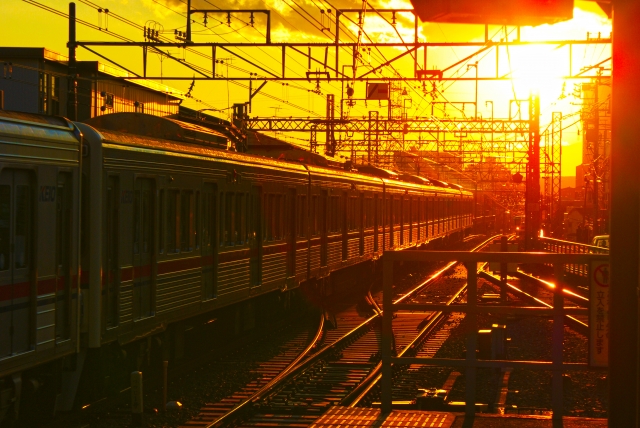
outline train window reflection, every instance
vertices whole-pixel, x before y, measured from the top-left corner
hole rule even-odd
[[[196,192],[195,197],[195,207],[194,212],[195,222],[194,220],[195,227],[194,231],[195,245],[195,249],[199,249],[201,245],[201,232],[202,224],[201,226],[200,203],[201,205],[200,198],[200,192]]]
[[[227,193],[225,202],[226,206],[225,225],[224,236],[225,234],[225,244],[230,247],[235,242],[233,235],[235,215],[234,206],[234,193]]]
[[[193,250],[193,245],[194,237],[192,232],[193,228],[193,211],[192,207],[193,201],[193,192],[182,191],[181,197],[180,210],[181,210],[180,217],[180,230],[181,248],[183,252],[187,252]]]
[[[10,262],[10,193],[10,186],[6,185],[0,185],[0,271],[8,270]]]
[[[318,196],[314,194],[311,198],[311,204],[310,209],[311,217],[310,222],[311,220],[311,235],[313,236],[318,235],[319,231],[319,215]]]
[[[140,191],[136,189],[135,193],[134,204],[134,220],[133,225],[134,223],[133,242],[133,254],[139,254],[140,250]]]
[[[225,193],[220,191],[219,210],[219,245],[222,247],[226,243],[225,230],[226,225],[225,220],[225,203],[224,205],[225,197]]]
[[[243,245],[245,241],[246,229],[246,225],[244,213],[244,194],[236,194],[235,224],[234,237],[235,245]]]
[[[306,201],[307,197],[304,195],[300,195],[298,200],[297,213],[297,223],[296,221],[297,229],[297,236],[302,238],[306,236],[307,222],[307,212]]]
[[[178,222],[179,218],[177,206],[178,207],[179,190],[168,190],[167,195],[167,253],[175,253],[179,251],[178,246],[178,241],[177,237],[178,231]]]

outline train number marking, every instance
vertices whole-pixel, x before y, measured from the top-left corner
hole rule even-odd
[[[53,202],[55,201],[56,193],[56,186],[40,186],[40,190],[39,201],[42,202]]]

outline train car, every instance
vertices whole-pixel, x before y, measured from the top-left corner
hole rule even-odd
[[[88,346],[98,348],[105,343],[116,341],[122,345],[159,333],[169,324],[267,292],[284,289],[295,284],[297,271],[293,244],[295,222],[285,220],[293,216],[297,194],[306,195],[308,187],[308,173],[304,166],[220,150],[202,140],[194,141],[184,138],[184,124],[143,114],[134,121],[127,122],[127,114],[118,114],[111,118],[94,121],[99,130],[80,123],[89,151],[88,159],[84,166],[88,190],[85,201],[87,221],[82,235],[87,244],[83,256],[83,288],[87,289],[88,317],[86,321]],[[126,124],[146,129],[144,137],[118,131]],[[220,135],[204,128],[195,130],[199,138],[225,139]]]
[[[76,364],[68,364],[69,380],[60,383],[57,409],[68,409],[79,382],[84,381],[95,391],[127,379],[131,369],[139,370],[153,358],[179,359],[184,352],[184,333],[189,326],[233,305],[244,304],[251,320],[256,299],[270,295],[286,296],[302,284],[331,283],[334,274],[346,268],[358,269],[379,258],[385,250],[412,248],[472,227],[472,192],[433,184],[417,177],[402,180],[392,172],[364,166],[358,173],[231,152],[226,137],[210,129],[172,119],[134,113],[118,113],[75,124],[53,118],[21,122],[7,138],[20,141],[30,138],[34,141],[23,146],[27,152],[46,145],[48,152],[31,157],[2,158],[2,178],[15,187],[28,182],[33,187],[30,205],[13,202],[1,206],[15,218],[28,218],[34,227],[29,247],[35,264],[28,268],[33,291],[48,281],[55,281],[55,292],[32,293],[26,300],[31,312],[9,313],[29,330],[31,348],[43,351],[18,356],[33,366],[74,354]],[[21,371],[20,363],[10,364],[7,357],[1,386],[12,382],[13,396],[21,396],[11,377]],[[0,304],[13,308],[24,307],[24,302],[6,303],[15,293],[2,291]],[[20,210],[39,207],[27,217]],[[79,276],[80,298],[75,299]],[[0,119],[13,125],[18,119]],[[61,141],[56,147],[47,138]],[[59,256],[62,247],[70,256]],[[57,204],[46,205],[53,198]]]
[[[63,369],[72,366],[77,352],[79,253],[81,134],[74,124],[62,118],[0,111],[0,422],[12,407],[14,413],[18,413],[22,389],[33,390],[37,385],[63,383]],[[73,397],[58,395],[58,403]],[[65,364],[59,364],[67,357]]]

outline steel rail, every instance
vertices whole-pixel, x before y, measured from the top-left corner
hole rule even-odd
[[[542,287],[551,290],[555,290],[556,284],[542,279],[518,270],[519,271],[514,272],[515,276],[520,278],[534,283]],[[575,290],[570,288],[563,287],[562,291],[565,297],[566,298],[574,302],[579,304],[584,305],[588,304],[589,299]],[[557,280],[556,282],[558,283],[561,281]]]
[[[529,294],[515,286],[506,282],[507,287],[509,287],[510,291],[522,298],[531,302],[537,305],[542,306],[548,309],[553,309],[553,306],[536,297]],[[582,334],[588,336],[589,334],[589,325],[570,315],[565,315],[565,319],[570,326]],[[483,278],[495,284],[500,286],[502,283],[500,279],[484,271],[481,271],[478,276]]]
[[[383,363],[379,362],[366,378],[340,402],[340,405],[354,407],[358,404],[381,379],[380,371]],[[432,331],[443,318],[444,312],[440,311],[431,314],[427,323],[421,330],[419,334],[397,355],[401,357],[414,348],[421,340],[432,332]],[[400,303],[406,299],[412,297],[425,287],[441,277],[441,275],[459,263],[454,261],[447,264],[447,265],[411,291],[395,301],[394,304]],[[454,303],[466,289],[467,285],[466,283],[447,301],[446,305],[450,305]],[[490,242],[500,235],[494,235],[470,251],[477,251],[485,246]]]
[[[311,350],[319,341],[322,336],[324,325],[324,312],[322,312],[318,329],[314,338],[309,344],[286,368],[252,396],[242,402],[227,413],[206,426],[206,428],[210,428],[222,423],[236,416],[242,410],[253,402],[253,398],[260,394],[264,391],[269,389],[283,378],[295,367],[299,364],[301,360],[305,358]]]
[[[377,304],[369,292],[366,298],[374,308],[375,314],[370,317],[353,329],[334,342],[325,346],[314,354],[309,356],[302,362],[296,365],[292,363],[284,371],[253,395],[224,415],[216,420],[205,426],[205,428],[212,428],[230,423],[239,415],[241,411],[247,410],[254,404],[263,399],[274,391],[279,383],[284,382],[296,375],[327,355],[337,347],[351,339],[362,331],[370,327],[373,322],[382,317],[382,311]],[[409,296],[413,295],[430,284],[436,279],[432,276],[396,301],[396,303],[399,303]],[[455,265],[456,262],[452,262],[438,271],[440,275]],[[473,251],[484,246],[488,242],[500,235],[494,235],[472,250]],[[299,357],[295,360],[299,361],[303,359]]]

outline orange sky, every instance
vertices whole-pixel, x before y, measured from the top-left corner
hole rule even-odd
[[[568,73],[568,49],[539,47],[513,48],[500,54],[500,75],[509,73],[516,78],[513,82],[481,83],[478,90],[478,113],[489,118],[492,104],[495,117],[507,117],[510,98],[527,98],[530,90],[538,91],[541,98],[541,126],[545,128],[554,110],[567,115],[577,112],[579,99],[572,97],[574,81],[566,82],[562,99],[562,81],[557,77]],[[329,23],[320,11],[332,8],[360,8],[362,4],[354,0],[296,0],[304,10],[292,8],[293,0],[192,0],[195,8],[267,8],[273,11],[272,40],[277,41],[329,41],[330,37],[315,27]],[[107,18],[96,10],[96,5],[140,25],[155,23],[162,25],[168,37],[173,38],[173,29],[184,29],[185,0],[115,0],[93,1],[77,0],[78,18],[135,40],[142,40],[142,32],[112,17]],[[5,46],[39,46],[66,54],[67,20],[24,1],[16,0],[3,0],[3,12],[0,18],[0,39]],[[268,83],[262,92],[275,98],[258,95],[254,100],[252,116],[295,116],[324,115],[324,98],[311,92],[316,83],[299,82],[286,86],[276,83]],[[609,35],[611,23],[593,2],[577,1],[573,20],[555,25],[522,29],[521,38],[527,40],[585,39],[587,33]],[[202,17],[193,27],[195,41],[217,41],[224,40],[240,42],[263,40],[264,20],[257,15],[254,29],[248,25],[249,16],[232,16],[231,26],[227,25],[225,16],[218,14],[209,17],[206,29],[202,24]],[[249,90],[223,82],[197,82],[193,94],[201,102],[187,101],[185,105],[197,109],[209,107],[226,108],[235,102],[246,102]],[[435,24],[420,25],[420,39],[434,42],[445,41],[481,41],[484,37],[484,27],[480,26]],[[563,135],[563,175],[573,175],[580,158],[579,123],[566,129]],[[610,45],[591,46],[573,49],[573,71],[610,57]],[[429,51],[429,67],[444,68],[472,53],[477,48],[443,48]],[[379,17],[369,11],[365,18],[364,30],[374,40],[398,40],[396,32]],[[474,83],[453,83],[449,82],[439,87],[441,101],[473,101]],[[150,55],[148,74],[192,76],[193,72],[165,58],[161,61],[159,55]],[[121,62],[125,67],[141,71],[141,50],[99,48],[100,52]],[[266,68],[278,71],[279,53],[268,49],[246,51],[246,54]],[[431,114],[430,104],[420,89],[409,88],[413,103],[408,115],[425,116]],[[78,40],[115,40],[107,34],[78,25]],[[478,74],[495,73],[495,55],[478,55]],[[406,39],[413,38],[413,27],[408,16],[398,16],[397,31]],[[172,47],[170,53],[204,67],[210,68],[208,60]],[[409,2],[402,0],[379,0],[372,3],[376,8],[410,8]],[[288,56],[290,70],[302,73],[308,68],[304,56]],[[235,58],[230,67],[218,66],[218,73],[234,75],[237,68],[251,70],[250,66]],[[68,11],[68,0],[38,0],[42,4],[64,12]],[[323,94],[336,93],[338,98],[342,88],[336,83],[323,83],[320,88]],[[358,103],[349,113],[353,116],[364,115],[375,106]],[[413,67],[408,56],[397,64],[397,69],[411,75]],[[459,76],[474,77],[476,67],[458,66]],[[495,41],[505,37],[504,30],[499,27],[490,27],[490,34]],[[189,81],[164,82],[183,91],[188,89]],[[81,60],[98,59],[89,52],[79,49],[78,56]],[[402,51],[389,49],[383,53],[387,59]],[[357,34],[357,25],[345,20],[346,27]],[[356,97],[362,97],[364,85],[356,84]],[[380,61],[380,55],[373,51],[371,58],[372,65]],[[565,119],[564,126],[574,123],[577,114]],[[513,39],[516,33],[510,28],[506,37]],[[319,50],[312,54],[321,59],[324,53]],[[467,107],[465,114],[473,114],[471,107]],[[333,62],[333,53],[329,52],[329,63]]]

